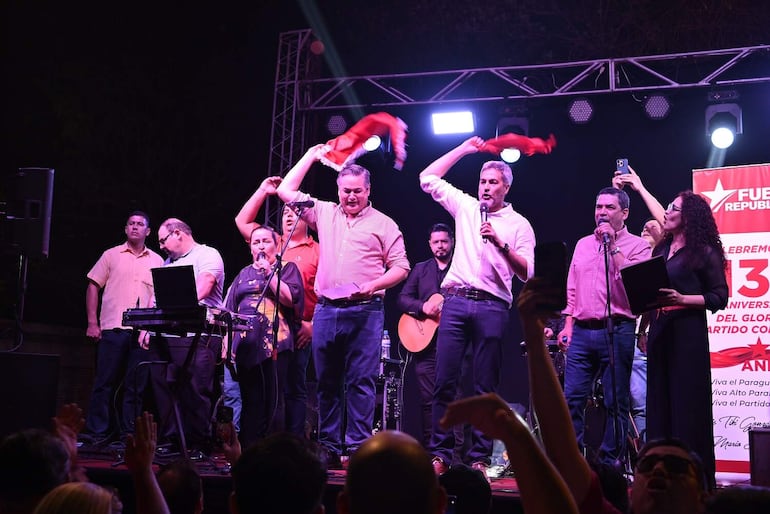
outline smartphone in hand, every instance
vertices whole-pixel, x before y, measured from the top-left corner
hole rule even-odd
[[[620,172],[622,174],[628,174],[629,172],[628,163],[628,159],[626,158],[620,158],[616,159],[616,170]]]

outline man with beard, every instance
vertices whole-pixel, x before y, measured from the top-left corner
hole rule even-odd
[[[370,436],[374,419],[376,383],[384,323],[383,299],[386,291],[406,278],[410,268],[401,231],[393,220],[373,207],[370,202],[370,172],[357,164],[347,165],[340,170],[337,179],[339,203],[318,200],[298,190],[309,169],[331,149],[325,145],[312,146],[286,175],[276,192],[284,202],[313,202],[302,216],[319,237],[320,255],[315,285],[318,301],[313,318],[313,356],[318,379],[319,441],[327,452],[329,467],[341,467],[340,457],[344,449],[352,453]],[[347,414],[344,447],[341,435],[345,410]]]

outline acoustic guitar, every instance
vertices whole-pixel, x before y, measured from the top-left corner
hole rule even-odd
[[[439,314],[421,320],[407,313],[402,314],[398,326],[398,332],[401,343],[408,351],[415,353],[424,350],[430,343],[437,329],[439,322],[441,309],[443,305],[443,298],[440,293],[435,293],[427,300],[438,305]]]

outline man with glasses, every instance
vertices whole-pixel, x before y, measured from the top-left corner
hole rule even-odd
[[[150,223],[147,214],[136,210],[129,215],[124,230],[126,242],[105,251],[87,275],[86,308],[88,323],[86,334],[89,339],[97,342],[95,377],[87,414],[85,436],[93,439],[93,443],[106,442],[113,435],[115,427],[110,415],[110,405],[121,378],[124,385],[122,412],[117,424],[122,437],[132,432],[134,420],[141,413],[141,397],[147,378],[146,370],[137,367],[146,352],[137,343],[137,336],[131,328],[122,326],[122,313],[129,308],[148,306],[153,293],[150,269],[162,265],[162,257],[147,247],[145,241],[150,232]],[[98,316],[100,297],[101,292],[101,309]]]
[[[175,390],[184,434],[189,448],[208,453],[211,448],[211,424],[210,420],[214,395],[215,370],[221,351],[222,338],[220,334],[200,333],[193,355],[188,357],[197,334],[189,333],[185,335],[160,334],[150,340],[151,360],[170,362],[171,380],[177,380]],[[161,250],[168,254],[163,266],[193,266],[199,304],[214,308],[221,308],[223,298],[224,264],[221,256],[216,249],[196,242],[188,224],[176,218],[169,218],[158,228],[158,239]],[[160,420],[160,439],[165,438],[167,442],[176,435],[178,437],[174,414],[174,399],[167,376],[166,366],[152,366],[151,378]]]

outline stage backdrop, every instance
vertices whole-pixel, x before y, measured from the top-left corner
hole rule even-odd
[[[728,261],[727,277],[729,289],[729,302],[727,308],[716,313],[708,313],[712,374],[712,393],[717,479],[729,481],[749,480],[749,430],[755,427],[770,427],[770,296],[770,177],[770,164],[698,170],[693,171],[693,190],[708,199],[720,232]]]

